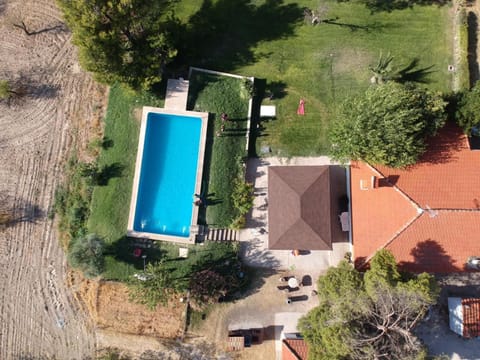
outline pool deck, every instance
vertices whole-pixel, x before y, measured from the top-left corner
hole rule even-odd
[[[168,79],[165,100],[164,108],[169,110],[180,111],[185,111],[187,106],[187,102],[189,85],[189,81],[181,78],[179,79]]]
[[[153,239],[186,244],[191,244],[195,243],[198,227],[197,223],[199,208],[193,204],[193,193],[192,196],[192,218],[189,237],[183,237],[135,231],[134,228],[134,223],[138,192],[140,177],[143,154],[147,117],[149,113],[156,113],[177,115],[200,118],[202,122],[200,134],[200,138],[196,176],[196,180],[194,193],[201,194],[201,185],[203,170],[207,128],[208,124],[208,113],[197,112],[182,110],[175,110],[163,108],[150,107],[144,106],[142,113],[142,118],[135,170],[127,231],[127,235],[132,237]]]

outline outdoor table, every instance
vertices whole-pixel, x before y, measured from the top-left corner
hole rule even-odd
[[[293,277],[288,280],[288,286],[291,288],[297,288],[298,286],[298,282],[296,278],[294,277]]]

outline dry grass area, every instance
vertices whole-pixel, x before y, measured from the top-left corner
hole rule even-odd
[[[79,304],[83,306],[84,312],[90,314],[95,330],[97,356],[102,356],[109,353],[112,348],[119,353],[134,359],[143,353],[148,352],[160,353],[164,354],[169,353],[175,359],[175,345],[178,338],[182,338],[185,318],[185,307],[177,299],[166,307],[158,306],[153,312],[145,306],[129,302],[128,289],[125,284],[86,279],[77,271],[69,271],[68,285]]]
[[[96,349],[120,344],[130,346],[123,333],[148,335],[152,337],[177,338],[183,330],[182,307],[176,303],[168,308],[159,308],[153,312],[127,301],[127,289],[122,285],[85,280],[67,269],[65,255],[60,244],[55,222],[47,216],[53,204],[55,188],[61,182],[65,161],[73,151],[82,160],[90,160],[95,154],[88,149],[89,142],[102,136],[102,118],[106,109],[107,89],[93,81],[90,75],[82,71],[78,63],[76,49],[71,43],[71,34],[64,24],[54,0],[7,0],[0,3],[0,79],[7,79],[22,87],[24,96],[8,103],[0,101],[0,213],[8,215],[9,225],[0,229],[0,360],[26,358],[86,359],[95,357]],[[14,25],[24,22],[29,34]],[[160,350],[153,342],[152,349]]]
[[[174,339],[180,337],[183,331],[185,306],[181,304],[179,300],[171,303],[166,306],[157,306],[155,310],[151,310],[145,306],[131,302],[129,301],[128,288],[123,283],[83,280],[81,284],[78,288],[77,293],[86,306],[97,328],[126,334],[144,335],[166,339]]]

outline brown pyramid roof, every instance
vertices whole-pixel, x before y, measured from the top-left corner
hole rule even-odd
[[[338,218],[339,212],[338,197],[345,193],[345,180],[332,181],[334,173],[331,166],[270,166],[268,170],[268,199],[269,249],[282,250],[291,250],[295,249],[308,250],[332,250],[332,244],[340,226]]]

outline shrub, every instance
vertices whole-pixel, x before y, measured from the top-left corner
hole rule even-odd
[[[349,160],[361,160],[366,162],[400,168],[415,164],[426,148],[425,140],[443,126],[446,118],[444,110],[446,104],[442,97],[413,84],[398,84],[394,82],[388,82],[381,85],[372,86],[362,95],[348,100],[343,103],[337,121],[333,122],[330,129],[331,153],[332,158],[345,163]]]
[[[246,223],[246,220],[245,215],[241,215],[234,219],[234,220],[230,226],[230,228],[235,230],[239,230],[245,227]]]
[[[253,206],[254,197],[253,192],[254,187],[252,183],[244,182],[240,180],[235,180],[234,185],[234,189],[232,194],[232,198],[234,206],[240,216],[247,214]]]
[[[460,94],[456,112],[455,117],[458,124],[464,131],[469,137],[472,133],[472,130],[477,128],[480,123],[480,84],[477,82],[473,88],[469,91],[466,91]]]
[[[104,265],[104,257],[103,255],[105,247],[104,240],[95,234],[90,234],[84,237],[78,237],[71,240],[68,251],[68,261],[71,266],[80,270],[81,270],[86,277],[94,277],[99,275],[102,273]]]
[[[243,84],[244,88],[249,96],[249,97],[253,97],[256,95],[256,91],[254,83],[251,79],[245,78]]]
[[[97,184],[98,183],[99,173],[100,173],[98,165],[95,161],[90,163],[79,163],[78,166],[78,170],[80,175],[84,178],[88,185],[92,186]]]
[[[192,300],[192,305],[196,308],[200,309],[207,304],[216,303],[220,298],[226,296],[228,285],[225,277],[212,270],[207,269],[195,273],[191,278],[190,285],[190,295]]]

